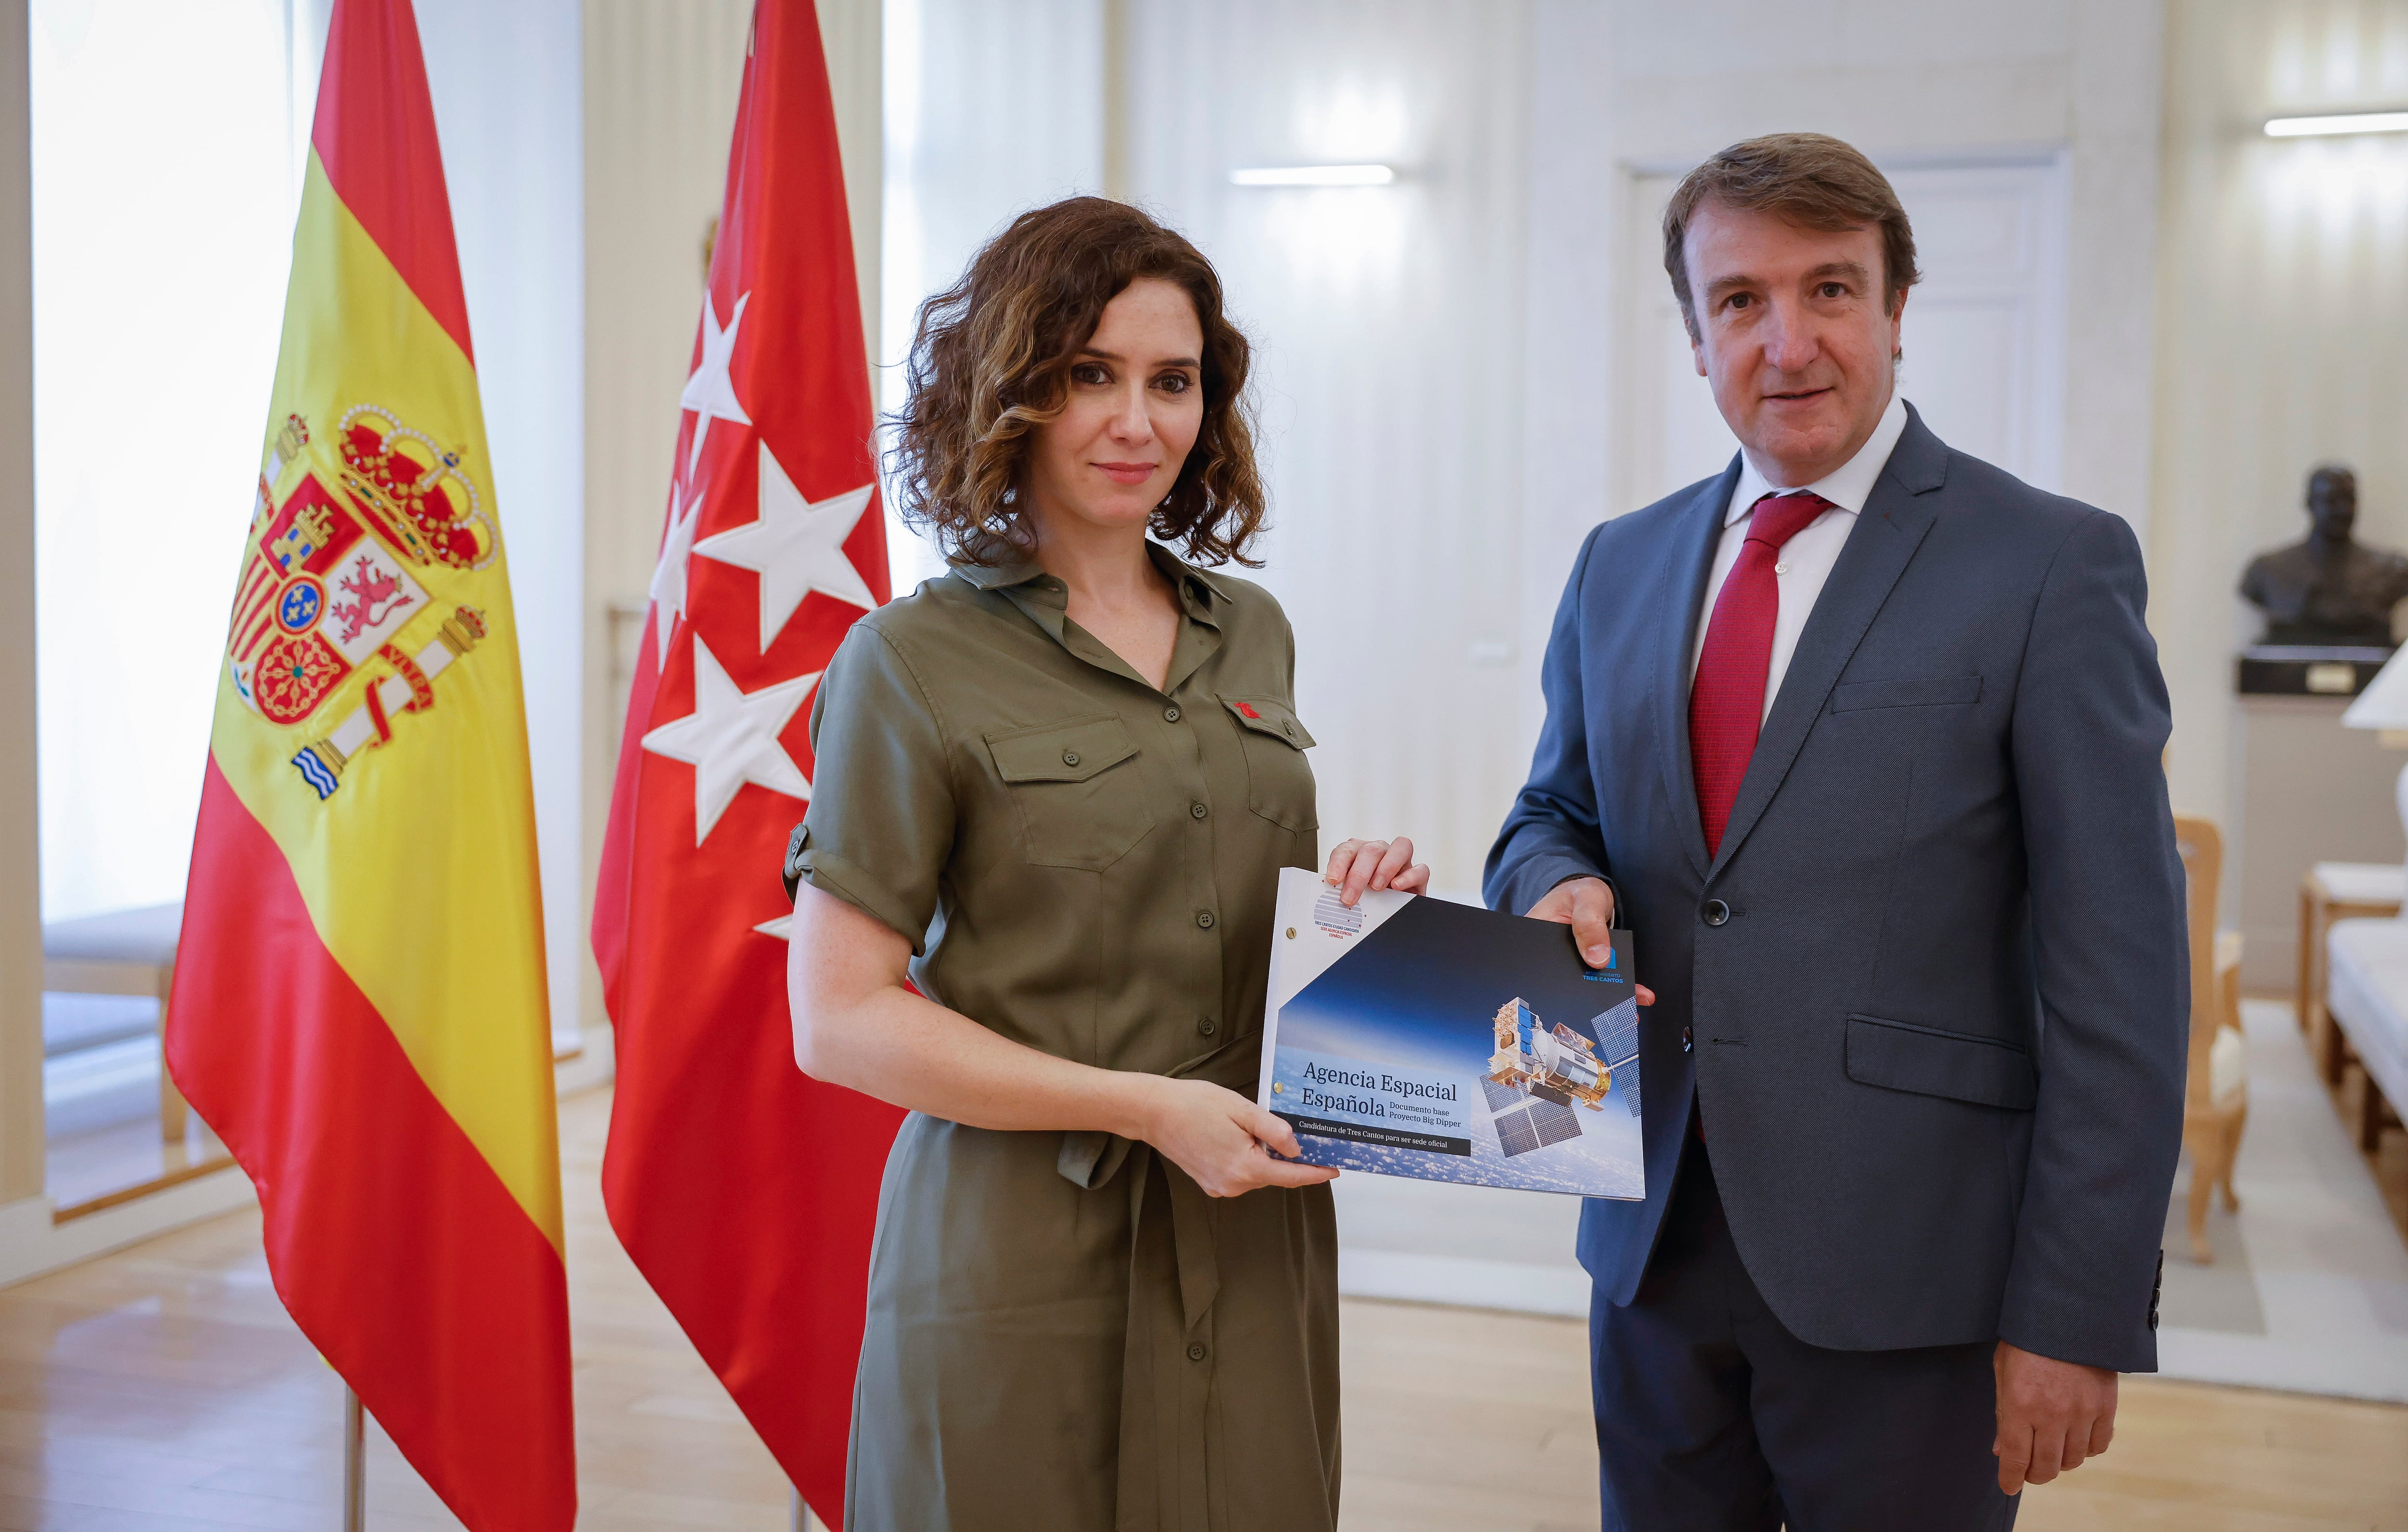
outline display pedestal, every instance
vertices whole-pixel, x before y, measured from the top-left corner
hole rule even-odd
[[[2233,820],[2227,844],[2239,850],[2227,881],[2224,919],[2244,932],[2243,987],[2251,994],[2289,995],[2296,982],[2299,960],[2298,899],[2302,878],[2316,862],[2401,863],[2408,854],[2393,789],[2408,754],[2381,747],[2376,732],[2341,726],[2347,697],[2243,695],[2237,698],[2230,774]]]

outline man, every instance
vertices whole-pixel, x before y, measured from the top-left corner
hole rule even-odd
[[[2107,1449],[2119,1372],[2154,1369],[2157,1249],[2179,1145],[2187,1008],[2184,886],[2159,762],[2170,726],[2135,537],[2117,517],[2035,490],[1941,443],[1893,390],[1904,305],[1916,273],[1911,227],[1885,179],[1852,147],[1823,136],[1783,135],[1731,146],[1688,176],[1665,213],[1666,263],[1702,373],[1743,450],[1722,474],[1591,532],[1564,595],[1543,666],[1548,714],[1530,776],[1488,860],[1490,904],[1568,923],[1585,956],[1602,962],[1610,921],[1627,921],[1656,996],[1641,1027],[1647,1200],[1584,1206],[1579,1254],[1594,1279],[1591,1343],[1607,1528],[1943,1529],[2011,1526],[2020,1491]]]

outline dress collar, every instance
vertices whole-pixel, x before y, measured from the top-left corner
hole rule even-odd
[[[1067,606],[1067,588],[1034,561],[1024,559],[996,566],[959,561],[951,564],[951,572],[981,590],[1005,591],[1025,586],[1033,598],[1058,607]],[[1230,593],[1214,575],[1184,563],[1164,546],[1150,539],[1144,545],[1149,559],[1171,581],[1189,615],[1211,622],[1214,607],[1230,601]]]

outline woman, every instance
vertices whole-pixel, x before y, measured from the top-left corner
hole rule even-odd
[[[909,1108],[882,1189],[849,1470],[848,1526],[885,1532],[1136,1528],[1329,1532],[1339,1495],[1333,1172],[1270,1157],[1297,1152],[1290,1128],[1254,1104],[1278,868],[1314,866],[1315,792],[1292,694],[1293,636],[1275,600],[1253,583],[1185,564],[1149,531],[1202,563],[1243,562],[1264,514],[1243,403],[1249,346],[1225,316],[1216,274],[1187,241],[1125,205],[1082,197],[1025,214],[977,255],[962,282],[923,307],[895,449],[902,512],[945,543],[953,571],[861,620],[828,666],[812,716],[816,787],[790,866],[800,877],[789,968],[798,1064],[810,1074]],[[1344,843],[1326,869],[1351,905],[1367,887],[1422,892],[1429,876],[1405,840]]]

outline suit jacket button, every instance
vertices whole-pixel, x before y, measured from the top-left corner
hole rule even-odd
[[[1701,908],[1701,917],[1706,924],[1713,927],[1720,927],[1727,922],[1731,914],[1730,907],[1719,898],[1707,901]]]

